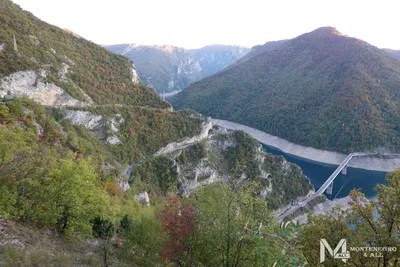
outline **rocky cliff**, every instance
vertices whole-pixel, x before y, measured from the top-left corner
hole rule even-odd
[[[131,59],[136,65],[138,74],[145,84],[156,89],[159,92],[168,92],[182,90],[191,84],[203,78],[214,74],[232,64],[247,53],[250,49],[243,47],[236,46],[216,45],[208,46],[198,49],[186,50],[183,48],[167,45],[159,45],[150,46],[134,44],[123,44],[117,45],[106,46],[106,48],[115,53],[123,55]]]
[[[82,90],[81,92],[85,97],[86,102],[74,98],[63,89],[53,83],[47,81],[47,74],[45,70],[35,71],[31,70],[29,71],[22,71],[14,73],[0,80],[0,97],[4,97],[5,95],[10,94],[19,97],[27,97],[32,99],[43,105],[56,107],[65,106],[83,107],[93,102]],[[65,75],[66,69],[63,70],[61,75]]]
[[[171,144],[157,152],[155,157],[134,168],[130,176],[130,184],[138,188],[146,188],[143,184],[150,184],[165,192],[170,191],[176,192],[181,195],[189,195],[199,187],[218,182],[236,182],[251,181],[259,183],[257,191],[260,196],[266,199],[271,208],[275,209],[288,204],[295,198],[306,196],[313,188],[299,167],[286,161],[283,157],[265,154],[260,144],[248,135],[240,131],[233,131],[215,126],[211,128],[211,124],[208,122],[204,124],[202,134],[183,142]],[[162,182],[153,178],[160,169],[164,169],[169,174]]]

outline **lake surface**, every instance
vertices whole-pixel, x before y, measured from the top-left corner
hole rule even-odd
[[[364,192],[369,199],[373,198],[377,195],[373,189],[376,184],[388,184],[385,178],[386,172],[372,171],[348,167],[347,175],[338,174],[340,175],[335,179],[332,196],[326,195],[329,199],[346,197],[352,189],[359,188]],[[297,157],[289,154],[284,153],[278,150],[263,144],[264,150],[268,153],[276,155],[282,155],[287,160],[298,165],[302,168],[304,174],[308,177],[315,188],[317,190],[335,170],[338,166],[313,162],[306,159]]]

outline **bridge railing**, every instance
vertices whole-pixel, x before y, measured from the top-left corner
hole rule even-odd
[[[328,178],[324,183],[315,193],[310,196],[305,200],[301,202],[301,206],[303,206],[304,206],[310,201],[323,194],[331,183],[332,183],[342,170],[347,166],[351,159],[355,157],[363,156],[367,156],[378,155],[379,153],[372,153],[365,152],[367,153],[359,152],[355,152],[349,154]],[[282,220],[286,217],[291,214],[300,207],[300,204],[299,206],[295,206],[286,211],[282,214],[277,217],[278,220]]]

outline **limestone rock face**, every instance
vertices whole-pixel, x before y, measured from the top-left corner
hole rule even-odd
[[[141,193],[137,195],[135,195],[135,199],[141,204],[146,206],[150,206],[150,200],[149,196],[147,192],[142,192],[144,193]]]
[[[69,65],[63,62],[61,68],[59,72],[59,76],[61,80],[65,82],[66,80],[67,82],[67,78],[66,76],[70,67]]]
[[[132,62],[132,81],[134,84],[138,84],[140,81],[140,79],[138,73],[137,73],[135,65]]]
[[[216,73],[221,70],[227,67],[246,54],[249,50],[248,48],[236,46],[218,45],[207,46],[199,49],[186,50],[186,49],[169,45],[152,45],[154,46],[135,44],[122,44],[118,45],[105,46],[111,51],[123,55],[129,58],[134,62],[135,66],[133,70],[134,76],[139,75],[143,83],[161,93],[179,91],[184,89],[189,85],[201,79]],[[138,82],[134,77],[133,82]]]
[[[162,148],[157,152],[155,154],[156,156],[173,152],[174,151],[181,149],[198,142],[208,137],[209,133],[213,126],[211,122],[212,121],[207,120],[207,121],[203,123],[201,132],[199,135],[191,137],[179,142],[173,142]]]
[[[0,84],[0,97],[3,97],[8,92],[18,97],[28,97],[46,106],[53,106],[57,107],[68,106],[83,107],[89,104],[74,98],[61,88],[51,83],[45,82],[46,73],[43,69],[40,73],[33,71],[21,71],[10,75],[2,79]]]
[[[312,186],[299,167],[286,161],[283,157],[266,154],[259,143],[243,132],[230,130],[212,125],[211,121],[207,120],[203,125],[203,132],[199,135],[179,142],[171,143],[154,154],[156,155],[176,180],[176,193],[182,196],[188,196],[200,187],[219,182],[230,182],[234,180],[239,183],[245,180],[257,181],[260,186],[257,193],[268,202],[272,209],[277,209],[290,204],[292,200],[306,196],[310,191],[314,192]],[[135,168],[131,168],[132,177],[135,177]]]
[[[115,136],[110,136],[112,137],[108,137],[106,141],[110,144],[115,145],[122,144],[121,140],[117,137]]]
[[[122,144],[121,140],[117,136],[116,134],[119,130],[120,125],[126,121],[120,114],[117,114],[113,117],[108,119],[103,117],[103,116],[91,113],[91,112],[79,110],[70,110],[66,109],[68,110],[64,110],[64,119],[70,120],[72,124],[84,126],[87,129],[93,132],[99,139],[104,140],[108,143],[114,145]],[[110,137],[110,133],[113,134]]]
[[[101,126],[103,125],[101,124],[105,124],[105,119],[100,115],[96,115],[91,113],[87,111],[71,110],[65,110],[65,119],[66,119],[70,120],[72,124],[81,125],[90,130],[94,130]]]

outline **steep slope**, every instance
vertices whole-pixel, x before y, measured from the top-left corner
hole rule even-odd
[[[121,54],[133,60],[137,67],[138,73],[143,82],[149,86],[154,88],[160,92],[167,91],[182,90],[190,84],[200,79],[201,68],[198,62],[192,57],[182,48],[167,45],[161,46],[146,46],[136,45],[123,45],[107,46],[106,48],[113,52],[117,53],[122,52]]]
[[[313,192],[313,188],[298,166],[287,162],[283,157],[266,154],[262,148],[261,144],[244,132],[238,131],[230,131],[220,127],[214,126],[205,137],[197,142],[192,143],[184,147],[178,147],[166,151],[161,155],[150,160],[135,168],[130,178],[130,183],[135,188],[139,188],[146,184],[152,184],[162,190],[167,190],[172,187],[177,187],[180,195],[188,196],[200,187],[219,182],[255,181],[259,184],[254,192],[266,200],[271,209],[277,209],[290,204],[293,199],[305,197],[308,193]],[[168,183],[160,181],[157,174],[163,169],[169,170]]]
[[[41,146],[56,154],[45,153],[41,156],[57,159],[57,152],[68,155],[68,159],[93,159],[92,166],[98,170],[100,178],[104,178],[112,171],[113,178],[108,178],[113,183],[120,182],[122,166],[128,164],[138,164],[151,158],[163,147],[208,135],[208,128],[204,128],[206,119],[189,111],[172,112],[168,103],[164,101],[152,90],[137,82],[131,62],[123,56],[115,55],[108,51],[75,35],[43,22],[10,1],[1,0],[1,43],[0,126],[5,135],[21,137],[28,135],[30,139],[25,143],[35,148],[37,139],[42,141]],[[222,51],[220,47],[211,47],[206,49],[210,55],[216,51]],[[173,47],[163,47],[169,53],[174,53]],[[0,178],[6,178],[2,173]],[[172,192],[178,188],[172,188]]]
[[[167,91],[182,90],[192,83],[217,72],[233,63],[248,52],[247,48],[236,46],[232,46],[218,45],[208,46],[198,49],[187,50],[177,47],[168,45],[156,46],[158,45],[151,46],[131,44],[122,44],[118,45],[105,46],[111,51],[126,56],[135,62],[139,75],[145,84],[156,89],[159,92]]]
[[[278,208],[308,193],[312,187],[298,166],[287,163],[283,158],[264,154],[259,143],[242,132],[227,132],[224,128],[210,138],[211,123],[194,112],[186,111],[173,112],[167,102],[162,101],[154,91],[139,84],[131,63],[128,59],[115,55],[79,37],[42,22],[9,1],[0,0],[1,39],[0,108],[0,266],[161,266],[173,261],[162,256],[165,249],[172,243],[165,229],[165,223],[173,216],[165,216],[165,220],[159,216],[167,211],[174,200],[193,210],[192,220],[184,215],[183,224],[171,221],[173,228],[187,227],[201,213],[210,213],[208,207],[198,209],[196,205],[207,201],[197,200],[197,196],[188,201],[175,196],[183,190],[182,179],[192,180],[191,173],[197,173],[197,145],[206,142],[210,147],[205,158],[199,159],[208,167],[215,169],[219,184],[202,188],[200,194],[219,205],[223,201],[214,199],[220,196],[222,190],[235,197],[240,208],[228,209],[235,221],[231,236],[255,235],[242,227],[248,221],[256,221],[263,216],[262,225],[272,233],[275,223],[262,196],[272,208]],[[220,233],[220,227],[208,222],[228,220],[209,217],[193,231],[193,236],[207,237],[209,232],[204,230],[205,226]],[[172,176],[175,170],[163,165],[165,159],[184,169],[182,175]],[[227,185],[231,177],[243,182],[235,191]],[[281,249],[271,245],[281,260]],[[292,187],[286,188],[283,182],[291,182]],[[199,255],[204,251],[200,248],[194,254]],[[264,242],[260,242],[260,250],[265,248]],[[257,194],[252,189],[259,185]],[[252,187],[251,180],[259,182]],[[213,243],[205,239],[202,244]],[[249,248],[259,251],[250,244]],[[253,262],[259,262],[257,255]],[[127,184],[128,176],[132,185]]]
[[[36,87],[38,91],[57,91],[64,90],[72,97],[90,104],[89,97],[98,104],[129,104],[165,108],[169,105],[161,101],[155,92],[137,83],[137,79],[132,62],[124,57],[116,55],[97,45],[54,26],[48,24],[35,17],[30,13],[23,10],[9,0],[0,0],[0,79],[15,74],[2,82],[8,85],[5,89],[17,95],[17,87],[26,86],[28,90],[32,91],[32,87]],[[18,79],[22,82],[14,82]]]
[[[299,144],[324,149],[345,152],[376,149],[382,147],[395,151],[400,151],[400,89],[400,62],[390,57],[386,52],[357,39],[347,37],[330,27],[325,27],[300,36],[284,43],[281,48],[251,58],[245,62],[196,83],[171,100],[176,108],[192,108],[208,116],[235,121],[256,128]]]

